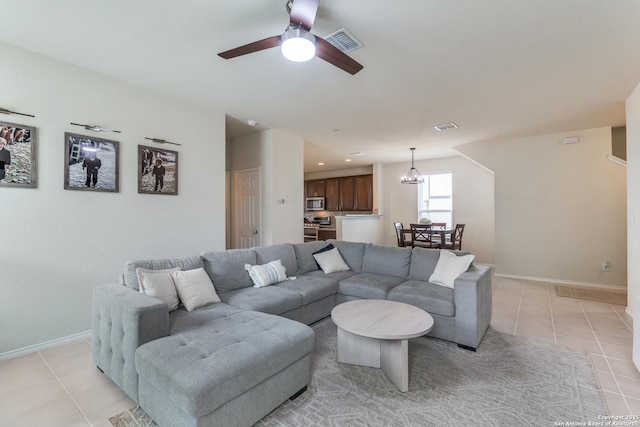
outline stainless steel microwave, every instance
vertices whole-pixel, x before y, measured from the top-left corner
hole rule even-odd
[[[321,211],[325,209],[325,198],[323,197],[310,197],[306,198],[306,210],[309,211]]]

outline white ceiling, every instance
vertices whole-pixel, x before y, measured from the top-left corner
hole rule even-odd
[[[263,129],[279,129],[305,138],[305,172],[410,160],[409,147],[416,147],[416,159],[451,155],[456,144],[625,124],[624,101],[640,81],[640,0],[411,0],[393,1],[367,0],[322,0],[312,32],[322,37],[344,27],[365,45],[349,55],[365,66],[355,77],[317,58],[302,64],[285,61],[277,48],[223,61],[216,53],[283,32],[289,22],[283,0],[0,0],[0,42],[18,46],[160,92],[180,97],[227,114],[231,136]],[[461,128],[439,133],[432,126],[453,121]],[[259,122],[254,129],[243,124],[248,118]],[[366,154],[345,163],[353,151]]]

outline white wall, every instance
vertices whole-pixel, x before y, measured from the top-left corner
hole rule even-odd
[[[490,171],[461,156],[416,161],[415,165],[422,175],[452,170],[453,175],[454,223],[466,223],[463,236],[462,249],[476,255],[475,263],[494,264],[494,177]],[[382,209],[380,213],[384,215],[385,244],[395,246],[397,242],[393,222],[402,222],[405,226],[418,221],[418,185],[400,184],[400,178],[405,175],[410,166],[409,162],[382,165]]]
[[[495,172],[496,274],[563,281],[571,284],[610,287],[625,287],[627,282],[626,233],[626,169],[607,160],[606,155],[611,153],[611,128],[600,128],[519,139],[471,144],[455,147],[459,151]],[[568,145],[562,143],[564,137],[579,136],[580,143]],[[601,268],[604,261],[610,262],[610,272],[603,272]]]
[[[627,313],[634,317],[633,361],[640,371],[640,318],[638,302],[640,298],[640,192],[638,185],[640,181],[640,84],[626,101],[627,139],[627,182],[628,186],[627,199],[628,218],[627,225],[628,277],[628,294]]]
[[[303,242],[304,188],[304,139],[276,130],[271,130],[266,132],[269,137],[268,142],[263,145],[264,158],[263,167],[263,194],[262,201],[264,217],[265,237],[264,245],[288,242]]]
[[[261,168],[262,245],[266,245],[286,242],[303,242],[303,230],[302,223],[304,211],[303,199],[304,195],[303,171],[304,139],[276,130],[268,130],[240,137],[233,138],[229,146],[231,153],[231,166],[233,171],[238,170],[256,168]]]
[[[79,68],[0,43],[0,90],[2,107],[33,114],[35,118],[0,115],[0,120],[35,126],[38,140],[38,189],[0,188],[0,354],[90,330],[91,294],[93,286],[117,281],[126,259],[193,255],[205,250],[223,250],[225,245],[224,220],[225,126],[223,114],[197,107]],[[120,193],[107,193],[63,190],[65,132],[85,134],[120,141]],[[137,194],[137,144],[152,145],[144,136],[163,138],[183,144],[165,148],[179,150],[179,196]],[[123,134],[99,134],[69,125],[70,122],[97,124],[121,130]]]

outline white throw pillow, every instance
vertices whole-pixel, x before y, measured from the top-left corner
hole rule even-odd
[[[214,286],[209,277],[202,267],[197,269],[182,271],[175,271],[171,273],[179,296],[187,311],[191,311],[207,304],[221,301],[216,292]]]
[[[287,280],[286,269],[280,259],[261,265],[255,265],[245,264],[245,270],[247,270],[255,288],[264,287]]]
[[[323,272],[327,274],[330,273],[350,270],[349,266],[345,262],[342,257],[337,248],[334,248],[324,252],[316,253],[313,256],[316,261],[319,265]]]
[[[171,273],[175,271],[180,271],[179,267],[171,269],[152,270],[141,268],[136,268],[136,273],[139,285],[140,292],[150,296],[158,298],[165,302],[169,306],[169,311],[173,311],[178,307],[180,302]]]
[[[432,274],[429,279],[430,282],[451,288],[454,288],[454,282],[457,277],[468,269],[475,256],[470,254],[469,255],[457,256],[453,252],[446,250],[441,250],[437,264]]]

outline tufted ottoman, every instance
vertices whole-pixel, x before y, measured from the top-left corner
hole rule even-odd
[[[139,377],[138,404],[161,426],[251,426],[286,400],[306,388],[310,377],[310,353],[313,346],[314,334],[311,328],[301,323],[273,315],[252,311],[243,311],[221,302],[187,313],[183,308],[170,313],[170,335],[141,345],[135,352],[135,365]]]

